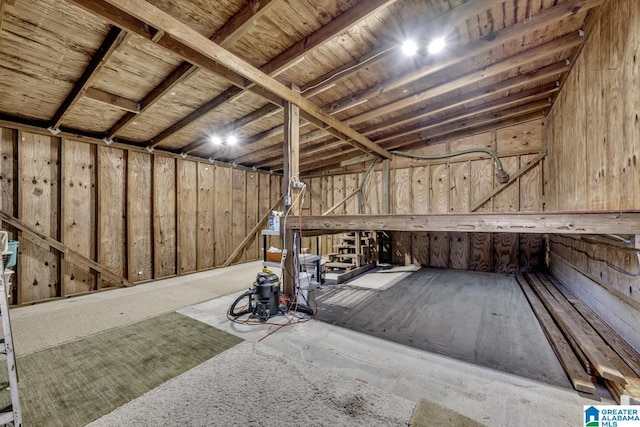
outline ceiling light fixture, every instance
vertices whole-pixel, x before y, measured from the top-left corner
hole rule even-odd
[[[416,54],[418,49],[418,47],[415,41],[409,39],[409,40],[404,41],[402,45],[402,50],[404,54],[408,56],[412,56]]]
[[[237,142],[237,137],[236,137],[232,135],[230,136],[228,136],[226,142],[230,145],[235,145]]]
[[[217,145],[221,144],[222,141],[220,137],[216,136],[211,136],[210,138],[210,142],[215,145]]]
[[[427,47],[429,54],[437,54],[443,51],[446,45],[446,43],[443,37],[442,37],[434,39]]]

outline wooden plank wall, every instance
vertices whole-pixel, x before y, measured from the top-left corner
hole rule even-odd
[[[548,210],[594,210],[639,209],[640,203],[640,78],[638,63],[640,59],[640,11],[636,0],[613,0],[603,5],[583,49],[550,112],[546,136],[548,141],[549,153],[545,165],[545,190]]]
[[[601,6],[583,49],[561,90],[548,117],[548,125],[544,134],[549,153],[544,164],[544,189],[547,210],[567,210],[590,211],[640,208],[640,76],[640,9],[636,0],[611,0]],[[630,342],[640,349],[638,319],[640,315],[640,275],[637,249],[617,249],[600,242],[594,242],[575,236],[551,236],[550,241],[551,271],[562,280],[588,305]]]
[[[281,194],[281,177],[267,173],[154,153],[113,147],[98,143],[9,128],[0,128],[0,208],[5,213],[16,217],[39,232],[64,243],[71,249],[102,264],[115,273],[135,283],[219,267]],[[16,269],[14,303],[24,304],[89,292],[114,285],[92,271],[70,263],[54,249],[38,246],[8,226],[12,239],[20,240],[18,265]],[[258,234],[234,262],[252,261],[261,258],[261,241]]]
[[[495,188],[501,186],[495,177],[493,161],[486,155],[468,154],[460,157],[430,161],[395,157],[391,164],[391,213],[450,213],[469,212],[472,206]],[[446,232],[391,232],[393,262],[401,264],[418,264],[426,266],[499,272],[513,274],[539,264],[542,242],[541,236],[533,235]],[[543,150],[542,133],[546,123],[540,120],[495,131],[447,142],[418,151],[423,154],[438,154],[476,147],[488,147],[497,151],[506,170],[512,174]],[[482,206],[478,211],[493,212],[540,211],[543,206],[542,164],[538,164],[515,181],[512,185]],[[362,177],[363,172],[307,178],[306,183],[314,192],[322,194],[322,201],[311,197],[309,211],[318,212],[317,205],[334,203],[350,193]],[[382,188],[381,165],[371,173],[363,188],[363,214],[381,214]],[[336,214],[356,213],[357,204],[349,203],[336,210]],[[331,252],[330,242],[324,241],[323,253]]]

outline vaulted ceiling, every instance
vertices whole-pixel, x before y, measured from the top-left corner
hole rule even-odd
[[[283,106],[286,101],[300,106],[302,122],[300,170],[304,173],[324,171],[373,156],[390,158],[389,149],[408,150],[545,116],[588,33],[596,8],[606,0],[187,0],[0,0],[0,120],[102,139],[106,144],[113,142],[277,171],[282,169]],[[416,40],[419,52],[409,58],[400,49],[405,39]],[[427,46],[434,38],[444,38],[447,47],[440,53],[429,53]]]

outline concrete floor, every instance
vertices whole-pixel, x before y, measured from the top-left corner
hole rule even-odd
[[[397,342],[357,330],[317,320],[278,329],[272,325],[247,326],[228,322],[225,311],[240,292],[250,287],[259,268],[259,262],[93,295],[11,310],[17,352],[26,353],[173,310],[267,347],[302,365],[313,364],[314,368],[348,377],[412,402],[428,399],[490,426],[579,425],[582,419],[582,405],[595,403],[614,404],[605,392],[595,398],[577,393],[556,377],[534,379],[526,372],[513,372],[502,366],[487,367],[488,363],[479,359],[466,360],[458,354],[447,355]],[[529,350],[525,343],[516,341],[530,340],[537,323],[531,323],[526,333],[518,334],[519,322],[529,322],[528,307],[517,305],[517,313],[512,310],[514,302],[520,304],[521,297],[514,288],[502,283],[506,276],[488,275],[488,283],[494,283],[496,289],[484,289],[487,297],[501,292],[506,298],[494,307],[486,307],[482,316],[469,316],[475,322],[488,321],[499,345],[497,350],[515,348],[515,358]],[[357,278],[351,285],[357,284],[359,296],[333,299],[339,304],[360,304],[358,314],[353,310],[354,324],[366,324],[359,316],[367,315],[366,302],[358,298],[403,289],[403,282],[415,274],[405,268],[388,272],[379,272]],[[463,295],[467,287],[460,287],[448,297],[460,298],[455,305],[460,308],[459,315],[465,316],[465,305],[476,306],[483,292],[475,288],[466,299]],[[555,373],[557,361],[549,361],[543,349],[543,360],[530,360],[522,365]],[[443,316],[434,318],[434,310],[426,310],[421,304],[412,311],[430,320],[424,327],[435,326],[444,327]],[[473,351],[473,332],[467,326],[464,340],[448,339],[466,351]],[[384,315],[382,306],[375,306],[376,328],[383,324]],[[448,291],[437,287],[428,296],[432,305],[438,301],[438,295]],[[437,352],[446,353],[446,340],[441,340]],[[429,274],[419,272],[419,282],[429,281]],[[399,323],[389,318],[390,327],[398,329]],[[327,287],[323,292],[330,294],[331,288]],[[538,347],[545,347],[535,338]],[[485,343],[482,348],[492,347]]]

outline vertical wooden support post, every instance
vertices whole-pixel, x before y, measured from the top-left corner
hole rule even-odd
[[[300,215],[301,211],[301,202],[297,200],[299,192],[299,188],[293,186],[299,181],[299,129],[300,119],[298,106],[289,102],[285,102],[284,111],[284,130],[285,128],[283,149],[284,161],[284,173],[282,187],[284,199],[284,206],[285,214],[291,208],[290,215],[295,216]],[[294,252],[294,240],[299,239],[299,233],[281,226],[281,231],[286,252],[286,256],[283,263],[283,291],[286,296],[293,297],[295,292],[295,279],[297,275],[294,266],[294,258],[299,250],[300,243],[296,241]],[[294,92],[298,88],[292,85]]]
[[[382,214],[390,214],[390,159],[384,159],[382,163],[383,168],[382,173]]]
[[[65,154],[65,148],[66,142],[65,138],[60,138],[58,146],[59,154],[58,152],[59,163],[57,169],[59,188],[59,192],[57,206],[58,215],[57,216],[58,240],[64,244],[68,243],[65,235],[64,219],[65,215],[64,209],[65,189],[66,185],[65,184],[66,177],[64,172],[66,159]],[[65,297],[66,260],[63,254],[59,253],[57,254],[58,262],[58,277],[59,287],[57,296],[61,298]]]
[[[18,218],[22,219],[19,214],[20,212],[20,194],[21,188],[20,169],[21,165],[19,160],[20,158],[20,148],[22,144],[22,130],[18,129],[16,133],[16,139],[13,146],[14,159],[13,166],[13,180],[14,184],[13,199],[13,215]],[[13,286],[14,292],[18,295],[14,298],[14,302],[18,305],[22,305],[24,298],[24,285],[22,285],[23,267],[18,257],[17,264],[14,268],[16,273],[12,279],[14,284]],[[14,238],[19,241],[20,245],[24,244],[21,230],[16,230]],[[18,249],[18,254],[20,254],[20,246]]]

